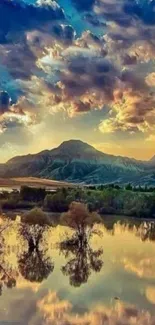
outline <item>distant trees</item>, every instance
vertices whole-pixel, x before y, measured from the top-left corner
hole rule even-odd
[[[23,201],[36,202],[43,201],[46,195],[46,190],[43,188],[35,188],[26,186],[22,186],[20,192],[20,199]]]
[[[123,188],[116,184],[110,184],[97,186],[64,188],[57,189],[57,191],[53,193],[41,188],[33,188],[26,186],[22,186],[20,193],[3,193],[0,197],[0,202],[1,212],[5,209],[13,210],[18,209],[31,209],[35,207],[42,207],[43,210],[48,211],[61,213],[62,212],[67,212],[71,203],[74,202],[86,204],[90,212],[96,211],[101,214],[115,214],[128,215],[140,217],[155,217],[155,188],[146,186],[143,187],[139,186],[134,187],[133,185],[129,183]]]
[[[49,211],[62,212],[66,210],[67,210],[68,206],[67,201],[67,193],[62,190],[60,190],[56,193],[52,194],[47,194],[44,201],[44,207]]]
[[[129,183],[128,183],[125,188],[127,190],[132,191],[132,185]]]

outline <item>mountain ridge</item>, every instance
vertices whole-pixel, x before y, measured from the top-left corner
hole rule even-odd
[[[145,161],[137,160],[133,158],[111,155],[102,152],[96,149],[92,146],[80,140],[69,140],[62,143],[54,149],[42,151],[36,154],[29,154],[27,155],[14,157],[4,164],[0,165],[0,177],[37,177],[62,181],[91,184],[96,184],[115,183],[124,184],[130,182],[135,185],[155,185],[155,165],[153,160]]]
[[[118,155],[109,154],[101,151],[95,148],[91,145],[86,143],[81,140],[77,140],[71,139],[73,140],[68,140],[63,142],[57,147],[50,149],[43,150],[37,153],[32,153],[34,154],[29,153],[24,155],[19,155],[12,158],[7,161],[6,163],[8,163],[17,158],[30,157],[43,154],[46,153],[50,153],[52,151],[56,150],[61,147],[68,144],[69,143],[74,143],[78,142],[88,146],[94,149],[94,151],[101,153],[99,154],[104,154],[106,156],[118,158],[127,159],[137,162],[148,162],[154,159],[155,161],[155,154],[151,159],[147,160],[137,159],[133,157],[124,156]]]

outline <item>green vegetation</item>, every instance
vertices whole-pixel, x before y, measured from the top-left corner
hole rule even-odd
[[[90,237],[93,233],[93,228],[94,224],[99,223],[102,221],[100,216],[95,212],[90,212],[88,209],[87,205],[79,202],[72,202],[69,207],[69,208],[68,212],[62,214],[61,218],[60,220],[61,224],[65,225],[71,228],[75,231],[74,242],[76,242],[77,241],[80,246],[81,247],[86,246],[88,242]]]
[[[100,214],[115,214],[150,218],[155,217],[155,188],[133,188],[130,183],[124,187],[126,188],[121,188],[117,185],[110,184],[112,185],[103,186],[103,185],[96,187],[95,186],[85,187],[64,188],[58,189],[54,192],[50,192],[44,189],[28,187],[28,186],[21,188],[20,192],[14,191],[11,193],[4,192],[0,194],[0,206],[2,211],[6,209],[12,210],[17,209],[23,210],[27,209],[40,208],[44,211],[49,212],[56,212],[60,213],[68,211],[69,205],[74,202],[86,203],[90,212],[96,211]]]

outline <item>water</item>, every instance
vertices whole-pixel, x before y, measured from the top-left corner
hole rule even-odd
[[[84,249],[80,252],[76,249],[72,252],[68,250],[60,249],[57,244],[63,239],[66,232],[66,228],[58,226],[44,234],[45,241],[43,245],[44,251],[34,251],[30,253],[26,247],[25,242],[20,239],[20,246],[17,234],[18,223],[12,224],[12,228],[5,232],[5,242],[0,255],[0,286],[1,290],[0,305],[0,321],[10,322],[10,324],[39,325],[106,325],[131,325],[135,324],[142,325],[155,325],[155,223],[141,223],[133,220],[129,222],[116,222],[113,220],[108,223],[106,218],[105,223],[102,227],[103,237],[94,236],[86,250]]]

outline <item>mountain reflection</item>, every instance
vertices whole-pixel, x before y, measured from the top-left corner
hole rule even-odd
[[[60,248],[61,251],[64,256],[69,260],[61,269],[63,274],[69,277],[69,281],[72,286],[78,287],[82,284],[87,282],[92,272],[100,272],[103,265],[103,261],[99,258],[103,255],[103,250],[101,249],[97,250],[93,250],[89,245],[83,245],[81,246],[77,244],[69,247],[68,245],[68,248],[65,244],[61,243]]]

